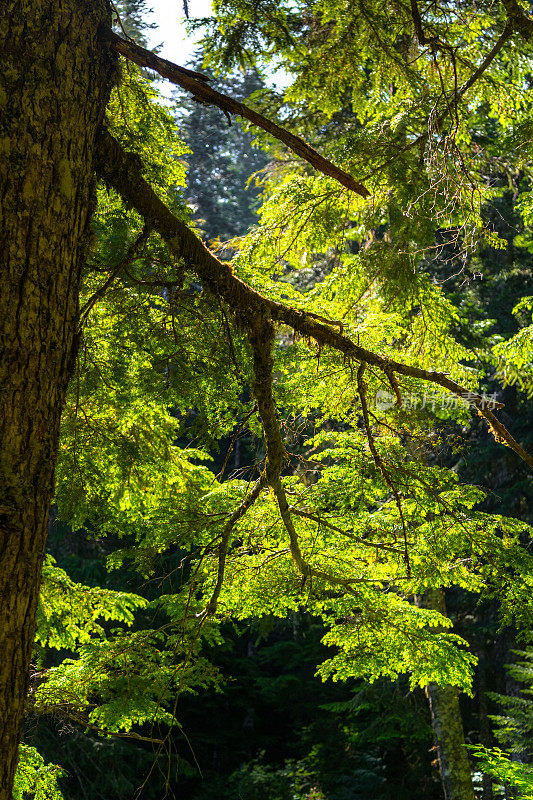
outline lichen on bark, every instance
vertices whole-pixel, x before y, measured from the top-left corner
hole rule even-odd
[[[34,633],[34,624],[49,509],[52,496],[60,417],[69,375],[75,357],[79,283],[94,202],[93,147],[117,69],[114,57],[99,39],[99,27],[110,23],[110,10],[106,0],[4,0],[0,8],[0,49],[3,61],[0,81],[0,627],[0,800],[11,798]]]

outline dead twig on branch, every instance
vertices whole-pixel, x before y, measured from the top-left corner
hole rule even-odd
[[[318,171],[333,178],[343,186],[365,198],[371,193],[350,175],[317,152],[303,140],[242,103],[215,90],[208,84],[209,78],[203,74],[186,69],[158,56],[133,42],[122,38],[109,29],[103,28],[102,35],[112,49],[138,65],[156,71],[163,77],[191,93],[195,100],[205,105],[212,105],[221,109],[229,119],[231,114],[240,116],[273,136],[287,146],[297,155],[309,163]]]

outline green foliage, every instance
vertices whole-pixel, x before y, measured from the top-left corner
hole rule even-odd
[[[502,342],[494,347],[494,353],[498,361],[498,375],[504,384],[518,384],[530,399],[533,395],[533,326],[525,324],[516,334],[506,341]],[[526,314],[533,309],[533,297],[523,297],[513,310],[518,319],[523,319]]]
[[[472,751],[478,760],[482,770],[496,779],[501,783],[511,787],[527,800],[533,797],[533,769],[531,762],[533,751],[533,702],[530,697],[533,692],[533,648],[529,647],[513,653],[520,658],[512,664],[506,666],[506,670],[510,679],[521,686],[520,694],[492,694],[492,699],[500,705],[501,713],[491,716],[495,729],[495,735],[500,744],[505,746],[506,750],[496,747],[490,748],[479,746],[473,747]]]
[[[393,596],[383,603],[381,610],[373,597],[372,611],[342,625],[333,625],[324,638],[324,643],[337,646],[340,652],[320,666],[319,674],[324,678],[333,676],[335,680],[345,680],[350,677],[362,677],[372,682],[384,674],[395,679],[400,673],[409,673],[412,688],[418,684],[424,686],[433,680],[445,684],[460,686],[466,691],[470,690],[469,674],[471,665],[476,662],[475,656],[456,645],[467,645],[460,637],[442,632],[437,636],[430,638],[424,628],[431,627],[451,627],[451,622],[436,612],[429,611],[424,616],[410,605]]]
[[[515,790],[523,800],[531,800],[533,796],[533,768],[529,765],[514,760],[507,754],[499,748],[487,748],[479,745],[469,748],[478,761],[479,765],[484,772],[496,780],[498,784],[502,784]]]
[[[327,794],[320,788],[317,770],[319,759],[318,753],[312,751],[308,758],[298,762],[287,760],[283,767],[274,768],[264,763],[262,754],[248,762],[230,775],[226,785],[219,788],[219,797],[228,799],[238,797],[244,800],[262,800],[265,796],[272,800],[328,800],[364,800],[370,790],[377,800],[382,800],[383,796],[380,791],[383,781],[378,760],[368,755],[361,755],[359,761],[352,771],[336,776],[327,789]],[[195,796],[195,800],[205,800],[212,795],[213,788],[208,787],[206,793],[202,792]]]
[[[256,761],[248,762],[229,778],[228,797],[234,796],[241,797],[245,800],[260,800],[266,796],[275,800],[290,800],[293,796],[292,774],[290,765],[278,770],[273,769],[262,763],[260,757]]]
[[[185,184],[185,164],[179,159],[190,151],[181,140],[171,111],[159,101],[159,95],[156,87],[142,71],[128,62],[124,67],[121,82],[114,90],[107,111],[107,124],[111,133],[120,140],[124,147],[130,152],[136,153],[142,161],[144,172],[153,187],[157,189],[165,201],[169,202],[174,212],[183,217],[183,200],[177,189]],[[109,210],[100,203],[100,212]],[[112,221],[106,216],[108,224]]]
[[[172,723],[172,716],[162,708],[162,703],[169,698],[171,687],[169,680],[173,674],[173,667],[166,665],[164,655],[150,642],[154,632],[142,632],[142,634],[120,635],[103,643],[96,642],[80,647],[78,659],[64,659],[60,666],[48,670],[45,681],[36,693],[37,713],[50,712],[55,708],[67,708],[69,714],[83,721],[82,712],[88,709],[88,722],[95,725],[99,731],[130,731],[134,723],[164,721]],[[168,685],[168,693],[164,691]]]
[[[147,601],[143,598],[132,593],[116,592],[100,588],[93,588],[76,583],[70,579],[66,572],[57,566],[54,559],[47,555],[43,569],[43,577],[40,602],[37,614],[37,624],[36,641],[42,647],[74,650],[78,644],[85,644],[96,638],[105,638],[105,631],[101,621],[111,620],[129,625],[133,623],[135,610],[146,607]]]
[[[30,795],[33,800],[64,800],[57,782],[63,773],[59,766],[52,765],[46,765],[42,757],[35,748],[25,744],[21,744],[19,750],[19,759],[13,792],[13,800],[26,800]]]

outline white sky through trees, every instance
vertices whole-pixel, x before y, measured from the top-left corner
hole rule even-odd
[[[150,47],[162,46],[158,54],[181,66],[186,66],[193,55],[202,36],[202,32],[198,31],[192,34],[187,31],[183,5],[183,0],[153,0],[151,4],[152,13],[147,16],[147,22],[156,23],[157,28],[146,32]],[[211,16],[212,11],[212,0],[188,0],[189,19]],[[282,88],[290,84],[290,78],[284,70],[271,67],[265,76],[267,83]],[[159,87],[161,95],[169,100],[175,87],[166,81],[161,81]]]
[[[183,4],[182,0],[154,0],[151,4],[152,13],[147,16],[147,22],[154,23],[159,27],[146,32],[150,47],[162,46],[158,54],[184,67],[193,54],[201,37],[201,32],[197,32],[193,35],[187,32]],[[210,16],[212,10],[212,0],[188,0],[189,18]],[[170,98],[174,87],[166,81],[162,81],[159,88],[163,96]]]

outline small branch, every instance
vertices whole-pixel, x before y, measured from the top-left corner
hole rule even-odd
[[[186,69],[158,56],[133,42],[122,38],[109,29],[103,28],[102,36],[111,48],[139,66],[151,69],[192,94],[195,100],[205,105],[212,105],[218,107],[229,117],[230,114],[238,115],[270,134],[283,143],[301,158],[308,162],[318,171],[336,180],[345,187],[365,198],[369,196],[370,192],[350,175],[319,154],[303,140],[242,103],[217,91],[208,85],[209,78],[203,74]]]
[[[214,480],[219,480],[223,477],[229,458],[239,436],[242,432],[246,423],[256,411],[256,404],[252,408],[241,421],[234,435],[233,434],[232,440],[226,454],[225,460],[218,474],[216,475]]]
[[[507,41],[514,34],[514,29],[512,23],[508,21],[505,26],[501,34],[493,47],[480,65],[464,83],[449,95],[443,92],[448,107],[438,115],[434,124],[436,129],[439,130],[452,109],[453,109],[457,115],[459,101],[463,98],[466,93],[484,73]],[[423,141],[427,136],[426,132],[409,146],[415,146],[419,141]]]
[[[437,36],[426,36],[423,28],[421,15],[416,0],[411,0],[411,15],[417,40],[421,46],[429,46],[432,51],[443,50],[450,52],[451,48],[440,40]]]
[[[408,549],[407,527],[405,520],[400,496],[387,468],[383,460],[377,451],[373,434],[371,429],[366,398],[366,388],[363,376],[366,365],[362,362],[357,373],[357,377],[358,393],[360,398],[362,409],[363,421],[369,445],[374,462],[382,474],[394,497],[400,518],[403,532],[404,542],[404,558],[408,578],[411,573]]]
[[[385,371],[386,376],[395,395],[396,399],[396,406],[401,407],[403,403],[398,382],[394,373],[391,369]]]
[[[257,499],[266,484],[265,476],[261,476],[255,483],[250,493],[234,512],[226,523],[218,550],[218,563],[217,580],[213,592],[204,612],[204,616],[210,616],[215,614],[224,579],[226,559],[231,533],[235,525],[245,514]]]
[[[397,548],[378,542],[374,542],[358,536],[354,535],[350,532],[342,529],[321,517],[305,511],[291,505],[289,509],[291,513],[315,522],[337,532],[370,548],[378,549],[398,554],[403,552]]]
[[[222,301],[218,297],[219,307],[220,307],[223,324],[226,335],[230,356],[235,368],[235,377],[243,383],[244,382],[239,366],[233,341],[231,330]],[[246,418],[247,420],[253,411]]]
[[[333,585],[341,585],[350,593],[356,594],[350,586],[355,583],[368,582],[367,579],[343,579],[313,567],[304,559],[299,544],[298,535],[292,519],[291,512],[281,480],[281,474],[286,453],[278,420],[272,392],[272,375],[273,361],[271,352],[273,347],[275,330],[272,322],[266,314],[259,317],[255,316],[248,319],[249,329],[249,338],[252,349],[254,374],[253,389],[264,430],[267,450],[265,469],[266,478],[276,497],[281,518],[289,537],[290,552],[292,559],[303,578],[318,577]]]
[[[325,581],[329,584],[343,586],[351,595],[356,593],[351,587],[353,583],[369,582],[368,579],[351,578],[343,579],[322,570],[317,569],[313,567],[304,559],[299,546],[298,534],[294,525],[284,489],[280,477],[271,485],[278,502],[278,506],[282,520],[289,536],[290,550],[292,558],[298,570],[304,578],[311,577],[316,577]]]
[[[493,47],[480,65],[465,82],[456,90],[451,93],[451,97],[445,94],[446,108],[436,118],[433,124],[436,130],[440,129],[450,112],[458,113],[458,104],[466,93],[485,72],[508,39],[516,32],[520,33],[528,42],[533,36],[533,21],[523,14],[516,0],[501,0],[508,11],[509,20],[506,24],[502,33]],[[372,170],[366,175],[366,179],[372,177],[375,173],[393,163],[399,155],[421,145],[428,140],[428,131],[426,130],[413,140],[399,147],[393,156],[378,167]],[[508,9],[513,8],[513,16]],[[516,8],[520,13],[517,17]]]
[[[503,31],[496,43],[481,64],[461,87],[457,91],[456,98],[457,103],[471,87],[483,74],[507,41],[514,33],[514,27],[511,21],[507,21]]]
[[[93,294],[79,311],[78,320],[78,329],[80,330],[95,304],[103,297],[118,275],[130,265],[137,256],[139,251],[149,238],[151,226],[146,222],[141,233],[130,246],[121,260],[112,271],[101,287]]]

